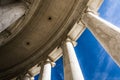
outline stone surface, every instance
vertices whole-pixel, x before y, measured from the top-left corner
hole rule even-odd
[[[87,5],[89,8],[96,12],[96,10],[97,12],[103,2],[105,0],[89,0],[88,4]]]
[[[86,28],[84,25],[84,23],[83,25],[80,21],[79,23],[76,23],[73,27],[68,34],[68,35],[71,39],[75,41],[79,38]]]
[[[28,20],[21,23],[19,28],[20,30],[22,26],[22,30],[18,31],[18,33],[12,40],[0,47],[0,79],[2,80],[11,78],[18,75],[20,73],[26,71],[35,65],[48,56],[51,51],[58,46],[60,46],[61,42],[66,39],[68,33],[73,26],[80,17],[83,10],[85,8],[88,1],[89,0],[51,0],[31,0],[33,1],[29,7],[26,7],[29,9],[24,16],[25,20],[27,18]],[[12,27],[17,27],[15,26],[14,26]],[[10,34],[15,34],[13,33],[12,33]]]
[[[26,9],[24,5],[25,4],[20,3],[17,3],[8,5],[4,6],[1,6],[0,9],[0,32],[4,31],[6,28],[7,28],[17,20],[22,16],[24,15]]]
[[[43,65],[42,69],[41,70],[40,76],[40,80],[51,80],[51,66],[52,68],[51,63],[47,58],[47,60]]]
[[[67,42],[63,43],[62,50],[63,48],[63,54],[64,68],[64,80],[84,80],[82,72],[77,59],[76,54],[74,50],[74,48],[71,42],[69,41],[65,41]]]
[[[96,38],[98,40],[108,53],[115,61],[119,66],[120,64],[120,29],[112,24],[104,20],[98,16],[92,13],[93,12],[88,12],[83,16],[82,20],[93,34]]]

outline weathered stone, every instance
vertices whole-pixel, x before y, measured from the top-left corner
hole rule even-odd
[[[63,50],[63,54],[64,68],[64,80],[84,80],[84,78],[80,67],[76,56],[76,53],[75,53],[73,45],[71,41],[67,40],[64,44],[63,42],[62,48]]]
[[[7,28],[13,23],[17,20],[22,16],[24,15],[25,11],[25,6],[21,3],[15,3],[17,4],[12,4],[5,6],[0,7],[0,32],[1,32]]]
[[[114,25],[104,20],[98,16],[92,13],[92,12],[88,12],[84,14],[82,18],[82,20],[93,34],[96,38],[101,44],[112,58],[116,61],[117,64],[120,65],[120,29]]]

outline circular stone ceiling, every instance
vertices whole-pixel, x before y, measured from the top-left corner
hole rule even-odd
[[[18,75],[19,74],[24,72],[25,71],[26,71],[35,65],[39,62],[45,59],[46,59],[47,55],[56,47],[60,45],[62,41],[66,39],[68,33],[75,23],[75,22],[79,20],[81,16],[81,14],[83,10],[86,6],[86,4],[88,0],[45,0],[23,0],[14,2],[14,0],[11,0],[11,2],[5,3],[4,2],[4,6],[10,5],[18,3],[22,3],[26,7],[26,11],[24,15],[19,19],[2,32],[0,34],[0,40],[1,38],[0,47],[0,79],[8,79]],[[8,0],[4,0],[6,1]]]

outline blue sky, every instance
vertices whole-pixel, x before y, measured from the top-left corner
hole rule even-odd
[[[85,31],[79,39],[77,40],[78,44],[75,48],[76,54],[78,58],[78,60],[80,64],[80,66],[82,70],[85,80],[120,80],[120,69],[107,53],[99,43],[94,37],[88,29],[85,30]],[[100,15],[100,17],[101,17],[115,25],[119,27],[120,27],[120,7],[119,9],[120,5],[120,0],[104,0],[104,2],[101,7],[99,11]],[[52,69],[52,80],[64,80],[63,70],[63,66],[62,57],[56,62],[56,66]]]
[[[104,0],[104,2],[101,7],[99,11],[101,17],[112,23],[117,26],[120,27],[120,19],[119,21],[120,17],[120,7],[119,9],[120,4],[120,0]]]

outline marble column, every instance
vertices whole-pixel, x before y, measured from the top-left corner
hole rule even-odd
[[[48,58],[43,64],[41,68],[40,75],[40,80],[51,80],[51,71],[52,63]]]
[[[34,77],[31,76],[27,74],[25,75],[21,75],[16,78],[17,79],[11,79],[14,80],[34,80]]]
[[[26,8],[24,4],[22,3],[13,3],[15,4],[11,4],[4,6],[0,6],[0,32],[1,32],[7,28],[17,20],[24,15]]]
[[[82,21],[86,26],[92,33],[101,44],[112,58],[115,60],[118,65],[120,65],[120,29],[114,25],[108,22],[101,18],[97,15],[94,14],[94,12],[89,11],[85,13],[84,14],[82,18]]]
[[[79,64],[77,59],[76,54],[74,50],[74,47],[71,40],[69,39],[68,39],[62,44],[63,54],[64,68],[64,80],[84,80],[84,78]]]

